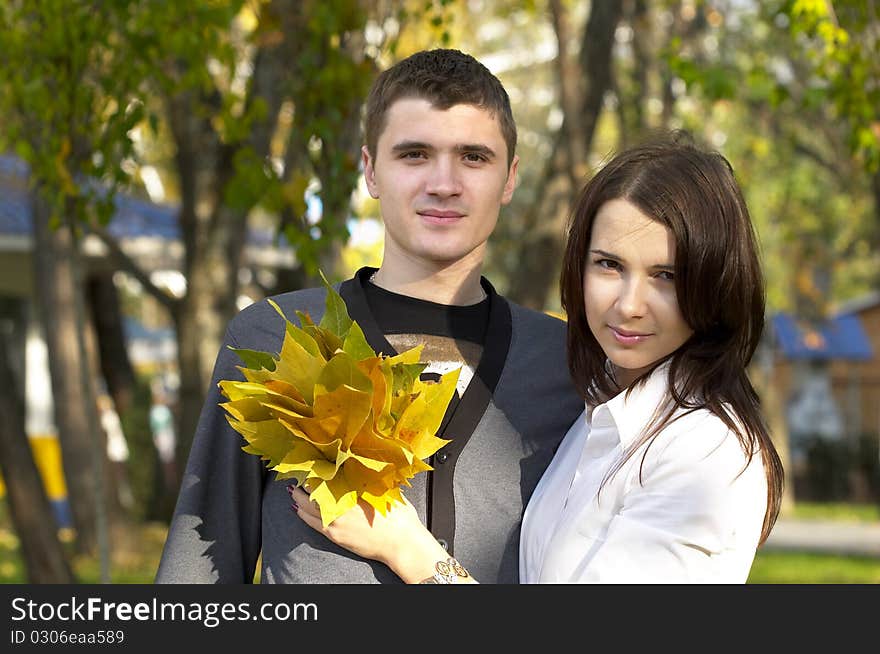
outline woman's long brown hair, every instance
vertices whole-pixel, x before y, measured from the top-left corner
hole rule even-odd
[[[765,307],[764,282],[756,238],[746,204],[729,162],[721,154],[699,148],[676,134],[626,150],[613,157],[582,189],[571,216],[560,284],[562,305],[568,316],[568,363],[574,383],[588,402],[594,405],[607,401],[621,390],[605,372],[605,354],[586,323],[583,282],[593,223],[600,206],[613,199],[625,199],[671,231],[675,242],[675,288],[681,314],[694,333],[687,342],[640,377],[630,388],[644,381],[655,368],[668,360],[668,384],[672,398],[608,475],[614,474],[642,445],[651,443],[679,410],[707,409],[721,419],[737,436],[749,463],[755,451],[761,454],[768,484],[768,497],[760,543],[766,541],[778,515],[782,495],[784,472],[761,411],[759,399],[748,377],[747,368],[762,336]]]

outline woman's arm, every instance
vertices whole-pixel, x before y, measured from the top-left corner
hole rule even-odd
[[[431,578],[438,572],[437,563],[448,563],[449,555],[420,520],[413,506],[407,501],[402,505],[396,503],[383,516],[370,505],[362,501],[355,507],[338,517],[327,528],[323,526],[318,507],[303,489],[293,486],[288,486],[296,514],[311,527],[342,547],[362,557],[379,561],[385,564],[406,583],[418,583]],[[471,576],[462,576],[460,569],[455,583],[477,583]]]
[[[582,511],[575,534],[583,541],[584,560],[573,567],[571,582],[596,583],[745,583],[757,545],[766,505],[766,482],[760,457],[756,456],[744,472],[745,457],[734,434],[719,439],[720,428],[711,429],[702,424],[700,429],[692,429],[660,442],[650,450],[643,469],[637,454],[629,469],[630,481],[624,474],[612,480],[604,490],[613,496],[615,484],[625,489],[621,506],[608,516],[598,509]]]

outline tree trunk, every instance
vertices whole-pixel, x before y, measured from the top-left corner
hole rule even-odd
[[[89,404],[87,391],[80,381],[81,367],[89,364],[81,359],[78,345],[75,296],[80,291],[75,284],[72,235],[66,226],[50,229],[50,211],[38,191],[33,194],[35,292],[48,352],[56,423],[62,455],[62,462],[79,550],[84,553],[94,553],[98,544],[96,495],[98,482],[93,467],[93,456],[103,456],[103,450],[94,453],[89,426],[97,423],[94,403]],[[89,411],[95,419],[89,419]]]
[[[587,171],[587,152],[584,148],[585,140],[579,132],[578,125],[571,117],[576,116],[581,105],[584,90],[581,78],[581,71],[577,61],[571,58],[569,51],[569,44],[571,37],[567,16],[560,0],[553,0],[549,3],[557,44],[557,56],[555,62],[559,87],[559,101],[564,117],[568,119],[560,128],[563,137],[557,144],[563,156],[561,160],[553,163],[555,168],[562,167],[569,176],[570,189],[576,188],[581,178]]]
[[[625,147],[638,141],[648,126],[645,114],[645,104],[648,93],[648,75],[659,58],[651,54],[652,29],[650,16],[645,0],[633,0],[628,7],[626,19],[632,30],[632,48],[633,56],[628,73],[623,80],[624,75],[615,75],[615,91],[617,98],[617,108],[620,118],[620,146]]]
[[[113,271],[93,273],[87,281],[87,297],[95,333],[100,368],[107,387],[108,393],[113,400],[117,412],[121,415],[129,408],[134,393],[135,377],[128,353],[121,310],[117,290],[113,282]]]
[[[788,422],[785,412],[785,403],[779,392],[774,378],[773,349],[769,344],[763,344],[757,351],[750,371],[753,377],[753,384],[760,398],[761,406],[773,443],[781,460],[786,477],[784,484],[780,515],[788,514],[795,505],[794,478],[789,442]]]
[[[254,121],[244,141],[223,144],[210,121],[202,119],[198,106],[208,103],[206,99],[193,92],[177,94],[166,98],[167,115],[177,149],[176,162],[182,197],[180,223],[185,249],[184,274],[187,280],[187,293],[172,317],[177,330],[180,383],[177,418],[177,452],[181,470],[188,456],[216,356],[227,324],[237,310],[238,278],[247,236],[247,218],[251,207],[232,208],[224,204],[225,187],[235,174],[233,162],[237,153],[249,150],[259,161],[268,158],[279,110],[285,97],[285,78],[289,59],[286,55],[292,35],[283,40],[265,39],[255,57],[247,104],[252,104],[258,97],[266,106],[264,119]],[[281,24],[299,5],[288,0],[275,0],[265,11]]]
[[[622,2],[593,2],[583,36],[580,58],[580,74],[587,81],[576,112],[564,115],[562,126],[556,137],[552,154],[538,186],[539,191],[524,220],[525,230],[508,294],[514,301],[537,310],[543,309],[551,292],[557,283],[565,238],[565,228],[573,200],[583,177],[583,171],[571,157],[584,155],[590,151],[594,132],[602,109],[605,92],[611,87],[611,59],[616,28],[622,12]],[[575,84],[575,80],[565,77],[560,80],[560,89]],[[562,98],[568,103],[569,91],[562,91]],[[560,35],[559,43],[564,44],[564,35]],[[556,29],[564,23],[554,21]],[[560,57],[565,54],[561,48]]]
[[[57,536],[57,525],[31,451],[25,430],[23,396],[15,380],[15,374],[10,362],[9,348],[5,334],[0,334],[0,377],[6,380],[7,386],[5,392],[0,393],[0,470],[6,485],[8,503],[13,524],[21,544],[20,550],[23,557],[29,583],[44,583],[67,584],[76,582]]]
[[[115,430],[117,424],[121,429],[121,423],[114,424],[113,415],[118,420],[120,415],[111,389],[105,377],[103,387],[99,392],[98,383],[106,366],[101,350],[102,343],[97,324],[97,314],[102,312],[95,307],[92,295],[91,279],[83,283],[83,324],[81,328],[87,358],[89,362],[89,391],[97,407],[98,431],[99,441],[104,444],[104,450],[107,455],[103,457],[102,482],[106,518],[109,524],[127,520],[127,513],[131,506],[130,490],[125,474],[125,461],[110,460],[110,438],[114,436],[107,428]],[[124,341],[111,348],[114,356],[119,356],[128,362]],[[109,338],[122,338],[120,316],[116,316],[118,332]],[[123,401],[131,403],[132,386],[124,390],[127,394]],[[108,316],[100,316],[104,320],[109,320]],[[103,347],[107,348],[109,344],[105,341]],[[114,443],[114,455],[118,445]],[[111,290],[116,294],[111,281]],[[108,334],[104,332],[104,337],[108,339]],[[116,349],[121,346],[122,353]],[[103,309],[112,309],[112,305]]]
[[[181,204],[178,221],[184,248],[183,273],[187,281],[186,295],[175,307],[172,317],[176,328],[180,384],[177,399],[177,453],[181,471],[186,461],[199,416],[207,382],[204,372],[203,350],[206,341],[218,342],[216,320],[200,326],[197,302],[206,303],[209,312],[212,298],[210,281],[207,270],[209,263],[208,255],[210,207],[214,207],[219,189],[215,188],[215,160],[220,154],[220,144],[208,121],[197,108],[201,101],[195,90],[173,94],[165,98],[167,117],[176,148],[175,165],[180,184]]]
[[[872,245],[872,251],[877,252],[880,248],[880,169],[871,175],[871,186],[873,198],[875,218],[874,228],[870,237]],[[880,279],[876,279],[877,286],[880,286]]]
[[[234,179],[239,157],[267,163],[272,153],[272,141],[279,129],[278,117],[284,102],[292,99],[299,113],[302,109],[294,89],[297,67],[303,65],[299,52],[314,45],[303,34],[308,32],[312,8],[294,0],[273,0],[262,7],[260,35],[244,106],[249,109],[258,101],[265,107],[249,126],[246,137],[236,141],[225,141],[208,118],[212,109],[220,109],[212,96],[193,91],[167,93],[165,98],[167,117],[176,148],[175,163],[181,190],[180,226],[185,250],[184,274],[187,280],[187,294],[172,316],[178,333],[180,379],[177,452],[182,468],[190,449],[214,363],[227,324],[237,310],[239,275],[247,234],[247,219],[256,197],[232,207],[226,195],[228,183]],[[352,119],[335,133],[331,144],[326,138],[321,158],[337,156],[339,151],[351,151],[351,179],[341,179],[317,166],[314,173],[321,181],[325,212],[339,225],[348,217],[348,203],[357,179],[358,142],[346,149],[347,142],[358,139],[360,100],[342,111]],[[338,47],[363,53],[367,45],[354,30]],[[307,140],[303,142],[303,160],[308,162]],[[331,190],[341,199],[337,202],[327,196]],[[287,167],[283,174],[303,173]],[[337,232],[326,231],[334,239]],[[336,110],[335,104],[326,114]],[[186,73],[174,70],[173,75]]]
[[[91,452],[91,471],[95,480],[95,493],[93,499],[95,505],[97,550],[101,583],[110,583],[110,550],[109,535],[111,508],[116,502],[108,502],[108,474],[110,463],[107,453],[107,438],[98,416],[98,390],[99,368],[95,331],[86,309],[84,273],[84,263],[78,241],[82,229],[74,217],[74,199],[68,199],[66,207],[66,227],[71,236],[71,270],[73,281],[73,298],[76,344],[81,364],[78,379],[84,395],[84,408]]]

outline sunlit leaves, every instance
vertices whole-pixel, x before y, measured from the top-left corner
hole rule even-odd
[[[844,0],[834,3],[816,0],[795,0],[786,9],[791,19],[791,32],[800,42],[816,76],[823,81],[822,90],[825,100],[833,103],[838,113],[849,125],[849,145],[853,152],[862,160],[869,171],[876,172],[880,167],[880,61],[878,57],[880,26],[877,15],[869,10],[868,4],[860,1]]]
[[[131,50],[126,35],[140,23],[141,5],[121,0],[102,6],[100,20],[96,20],[94,2],[74,0],[63,3],[3,3],[0,7],[0,109],[3,115],[4,133],[0,147],[11,147],[29,164],[31,181],[40,186],[53,214],[83,218],[90,207],[106,222],[112,210],[112,193],[128,179],[120,163],[133,152],[128,133],[143,117],[143,106],[136,96],[146,69],[138,50]]]

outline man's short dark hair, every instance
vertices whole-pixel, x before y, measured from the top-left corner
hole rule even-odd
[[[429,101],[433,107],[443,110],[459,104],[472,105],[487,110],[497,118],[507,147],[508,166],[512,160],[516,145],[517,135],[508,95],[501,83],[487,68],[473,57],[454,49],[435,49],[415,53],[379,74],[372,87],[366,103],[365,126],[365,141],[371,156],[375,159],[379,136],[385,127],[387,111],[394,102],[403,98],[420,98]]]

